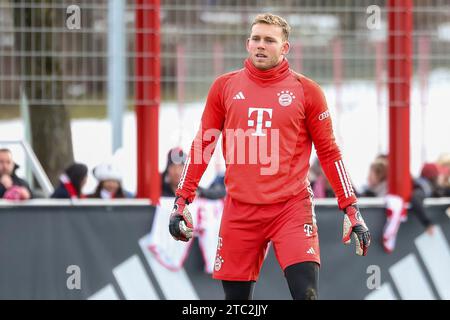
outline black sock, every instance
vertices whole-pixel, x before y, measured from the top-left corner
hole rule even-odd
[[[312,262],[303,262],[288,266],[285,270],[285,274],[292,297],[295,300],[314,300],[318,299],[318,289],[319,267],[318,263]]]
[[[226,281],[222,280],[222,283],[225,294],[225,300],[252,300],[253,296],[254,281]]]

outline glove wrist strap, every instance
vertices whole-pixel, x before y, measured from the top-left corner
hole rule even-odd
[[[173,202],[177,203],[179,199],[182,199],[186,205],[188,205],[191,203],[186,199],[184,199],[184,198],[180,196],[176,196],[175,199],[175,201]]]

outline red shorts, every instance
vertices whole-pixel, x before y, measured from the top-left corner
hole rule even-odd
[[[269,241],[273,244],[276,257],[282,269],[294,264],[307,261],[320,262],[319,242],[312,200],[309,196],[305,198],[299,194],[285,202],[265,205],[257,205],[240,202],[227,196],[225,200],[214,267],[213,278],[222,280],[239,281],[257,281],[261,267],[269,247]]]

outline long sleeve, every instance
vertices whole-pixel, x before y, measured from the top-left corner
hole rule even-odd
[[[225,114],[225,110],[223,102],[223,86],[228,78],[226,75],[220,77],[214,82],[209,91],[204,111],[202,115],[200,127],[192,144],[188,158],[182,172],[176,195],[184,198],[191,202],[193,201],[199,182],[205,171],[208,165],[224,125]]]
[[[357,201],[350,178],[344,165],[339,147],[337,146],[333,132],[331,119],[324,94],[318,84],[309,79],[302,77],[300,80],[303,86],[305,98],[306,122],[307,128],[315,148],[320,162],[324,172],[332,187],[338,202],[339,208],[342,209]]]

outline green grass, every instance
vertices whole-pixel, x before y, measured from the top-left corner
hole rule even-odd
[[[107,110],[105,105],[68,105],[68,109],[70,114],[71,119],[82,119],[86,118],[103,119],[107,118]],[[0,106],[0,121],[20,119],[21,117],[20,106]],[[129,103],[127,107],[127,111],[134,111],[134,104]]]
[[[20,110],[19,106],[0,106],[0,121],[15,119],[20,118]]]
[[[106,105],[106,101],[103,105],[99,104],[95,105],[79,104],[67,104],[70,114],[71,119],[84,119],[88,118],[99,119],[105,119],[108,117]],[[20,106],[4,106],[0,105],[0,121],[20,119],[21,117]],[[127,111],[132,112],[136,109],[133,101],[134,100],[130,99],[127,104]],[[164,102],[174,102],[177,100],[173,97],[164,97]]]

